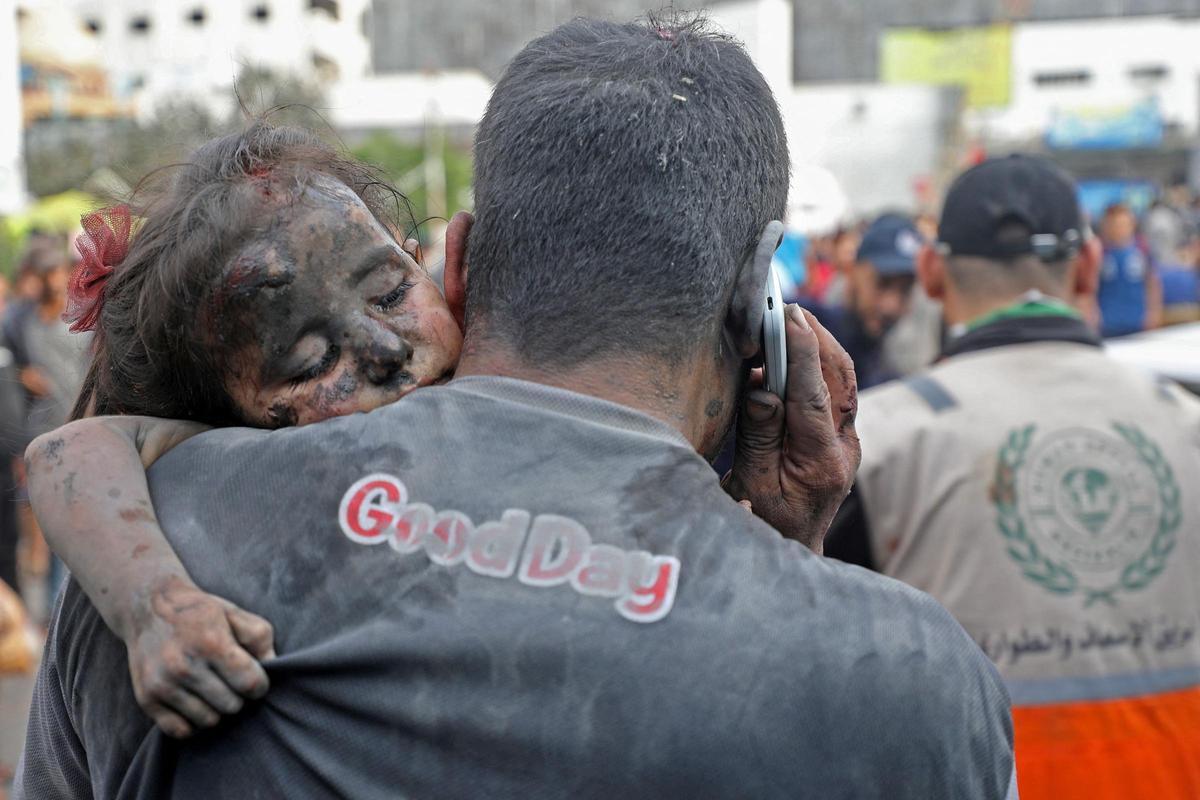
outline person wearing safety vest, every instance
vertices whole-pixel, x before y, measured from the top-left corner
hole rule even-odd
[[[961,175],[947,194],[937,244],[923,248],[917,270],[927,294],[943,303],[947,334],[942,360],[927,371],[862,395],[858,425],[864,454],[856,485],[827,538],[826,554],[872,567],[930,593],[948,608],[997,666],[1012,697],[1019,789],[1024,799],[1200,798],[1200,401],[1179,387],[1112,361],[1071,303],[1097,291],[1099,252],[1087,230],[1071,178],[1040,158],[1016,156],[987,161]]]

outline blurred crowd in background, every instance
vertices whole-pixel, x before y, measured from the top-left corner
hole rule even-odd
[[[0,504],[0,581],[26,589],[41,617],[48,612],[45,603],[62,572],[37,532],[35,520],[21,499],[23,443],[66,422],[86,372],[88,337],[69,333],[61,317],[66,307],[68,282],[79,257],[72,234],[33,227],[28,231],[18,252],[12,277],[0,274],[0,391],[8,450],[0,477],[5,495],[18,497],[18,502]],[[811,309],[835,334],[855,361],[860,388],[865,389],[912,374],[936,360],[946,333],[937,305],[925,297],[917,281],[917,256],[922,244],[937,242],[937,219],[930,214],[892,211],[810,237],[790,229],[776,254],[785,299]],[[1175,324],[1200,321],[1200,197],[1182,182],[1161,188],[1158,197],[1140,216],[1126,203],[1110,203],[1091,224],[1104,249],[1100,288],[1089,320],[1107,340]]]
[[[916,257],[921,244],[937,242],[937,221],[932,215],[892,212],[812,237],[789,231],[775,259],[785,278],[784,297],[811,309],[834,330],[855,361],[861,388],[868,388],[921,370],[937,357],[945,332],[937,308],[925,297],[916,282]],[[1170,325],[1200,321],[1200,199],[1183,181],[1161,188],[1159,196],[1140,217],[1128,204],[1110,203],[1091,224],[1104,249],[1100,288],[1088,320],[1109,340]]]
[[[59,571],[21,497],[21,443],[64,422],[83,376],[87,341],[68,334],[62,316],[80,214],[127,194],[149,173],[253,115],[271,111],[272,122],[316,127],[374,166],[406,193],[428,262],[436,269],[444,220],[456,208],[470,208],[470,134],[501,66],[531,34],[582,13],[633,16],[644,11],[642,0],[596,4],[581,0],[487,5],[460,3],[487,35],[476,41],[447,27],[452,16],[406,0],[336,2],[113,4],[101,8],[73,0],[0,1],[0,40],[16,43],[15,79],[0,98],[16,112],[0,140],[0,386],[8,444],[0,474],[0,491],[19,502],[0,504],[0,579],[23,590],[41,618]],[[1055,99],[1045,123],[1029,121],[1046,98],[1029,96],[1020,83],[1056,92],[1070,70],[1041,64],[1043,44],[1069,39],[1124,42],[1120,62],[1141,63],[1156,47],[1166,62],[1191,29],[1187,17],[1143,16],[1136,4],[1099,16],[1080,5],[1071,21],[1045,21],[1038,6],[1004,2],[999,10],[949,0],[923,11],[884,2],[854,23],[820,3],[798,9],[786,0],[720,0],[701,4],[719,25],[741,37],[779,99],[795,160],[786,237],[776,256],[787,299],[811,308],[854,357],[862,389],[911,374],[935,361],[946,333],[938,310],[917,285],[915,257],[922,242],[935,242],[940,189],[957,170],[1004,150],[1049,150],[1080,182],[1081,200],[1104,247],[1102,284],[1089,320],[1108,338],[1200,319],[1200,199],[1187,143],[1187,109],[1176,95],[1176,68],[1129,70],[1133,95],[1091,67],[1070,78],[1075,88],[1143,115],[1079,113]],[[1079,46],[1070,57],[1090,64],[1098,48]],[[814,38],[856,42],[834,53]],[[1154,99],[1154,125],[1142,111],[1145,97]]]
[[[868,3],[852,14],[833,2],[793,3],[782,0],[700,3],[743,40],[780,101],[796,163],[787,233],[776,255],[786,300],[809,307],[849,351],[863,389],[912,375],[936,360],[947,335],[937,304],[923,294],[916,276],[921,245],[936,242],[941,189],[963,168],[1012,149],[1047,152],[1080,180],[1081,200],[1103,249],[1102,282],[1087,319],[1108,341],[1200,320],[1200,136],[1194,18],[1143,14],[1136,1],[1096,18],[1081,5],[1063,21],[1031,2]],[[16,130],[0,132],[0,452],[0,580],[21,593],[35,623],[44,623],[63,572],[41,537],[23,494],[22,452],[28,440],[67,421],[86,371],[88,342],[62,322],[68,283],[79,258],[74,243],[79,215],[127,193],[150,171],[254,115],[277,107],[274,122],[307,124],[340,139],[355,156],[376,165],[407,194],[428,263],[436,269],[446,216],[472,204],[470,137],[500,67],[530,35],[584,12],[630,18],[644,10],[644,0],[610,3],[577,0],[507,3],[354,0],[350,2],[107,3],[0,0],[0,54],[20,53],[0,74],[0,112]],[[1064,49],[1088,64],[1119,60],[1132,88],[1112,89],[1098,66],[1074,67]],[[1109,92],[1116,99],[1102,110],[1062,100],[1064,89]],[[454,10],[479,14],[472,31],[443,30]],[[1151,64],[1157,47],[1165,63],[1179,53],[1191,67]],[[1115,36],[1129,46],[1110,53],[1103,44]],[[229,58],[213,56],[215,44],[229,41]],[[10,752],[0,745],[0,788]],[[1053,52],[1052,64],[1032,67],[1041,52]],[[1054,43],[1093,37],[1073,50]]]

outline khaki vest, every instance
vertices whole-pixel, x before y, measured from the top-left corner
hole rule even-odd
[[[997,665],[1012,694],[1022,797],[1200,797],[1200,399],[1107,358],[1100,349],[1072,343],[1044,342],[1003,347],[956,356],[916,377],[863,394],[859,424],[864,456],[857,483],[870,527],[874,560],[884,573],[928,592],[946,606]]]

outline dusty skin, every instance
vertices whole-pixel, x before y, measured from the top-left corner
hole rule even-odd
[[[445,377],[458,359],[462,334],[437,288],[413,256],[420,251],[412,240],[400,246],[350,190],[332,179],[315,175],[295,197],[273,183],[259,188],[270,201],[270,223],[231,260],[207,318],[212,329],[205,334],[239,345],[226,373],[228,390],[243,420],[263,428],[293,425],[375,408]],[[187,736],[197,727],[208,726],[267,689],[267,679],[258,660],[270,656],[273,636],[268,622],[196,588],[166,542],[152,509],[143,471],[168,449],[205,429],[197,424],[141,417],[84,419],[34,442],[29,451],[31,497],[45,533],[109,625],[127,644],[135,693],[144,710],[171,736]]]
[[[420,386],[442,379],[452,371],[461,347],[461,332],[432,280],[407,250],[399,245],[347,186],[318,175],[295,201],[282,207],[262,236],[249,244],[232,260],[217,299],[216,326],[221,330],[246,332],[227,373],[227,390],[251,423],[263,427],[295,425],[379,407]]]

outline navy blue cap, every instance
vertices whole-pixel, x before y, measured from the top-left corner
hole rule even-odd
[[[910,218],[897,214],[885,214],[876,219],[865,232],[857,254],[857,261],[870,263],[880,275],[914,275],[916,270],[915,263],[917,255],[923,243],[922,237]]]
[[[1033,254],[1048,262],[1070,258],[1078,251],[1087,233],[1075,183],[1067,173],[1050,161],[1037,156],[1013,155],[988,160],[968,170],[958,177],[947,192],[939,228],[940,248],[947,254],[1002,260]]]

